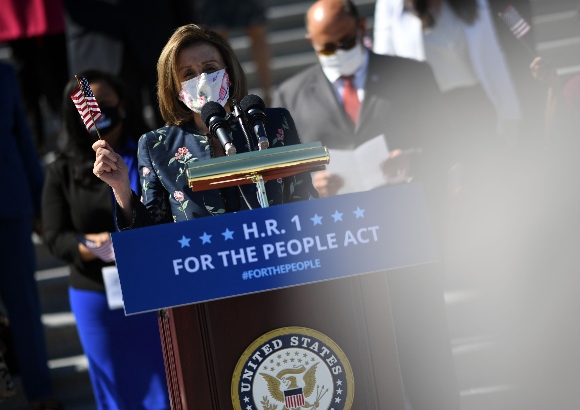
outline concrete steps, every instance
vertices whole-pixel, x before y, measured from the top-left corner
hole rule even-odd
[[[532,4],[534,15],[532,22],[535,32],[537,54],[546,58],[558,69],[558,73],[565,79],[580,72],[580,17],[577,10],[579,5],[577,1],[569,0],[534,0]]]

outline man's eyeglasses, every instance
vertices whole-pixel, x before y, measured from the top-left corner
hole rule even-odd
[[[356,44],[359,39],[358,35],[353,37],[353,38],[341,41],[334,44],[325,44],[323,48],[319,49],[315,49],[316,52],[321,55],[333,55],[338,49],[345,50],[349,50],[353,48]]]

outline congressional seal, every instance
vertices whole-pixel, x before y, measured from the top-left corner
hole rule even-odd
[[[231,392],[234,410],[290,410],[294,409],[347,410],[351,409],[354,395],[354,380],[351,366],[345,354],[333,340],[318,331],[302,327],[285,327],[268,332],[254,341],[244,352],[236,365],[232,379]]]

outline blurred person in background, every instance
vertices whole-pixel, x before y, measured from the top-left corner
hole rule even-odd
[[[36,259],[32,236],[33,230],[40,235],[42,228],[40,223],[41,197],[44,175],[25,116],[15,71],[9,64],[0,61],[0,137],[2,143],[0,173],[4,176],[3,183],[5,198],[0,204],[0,297],[6,308],[10,321],[10,332],[22,383],[32,410],[57,410],[62,408],[61,404],[52,398],[52,392],[44,330],[41,320],[41,310],[35,277]]]
[[[465,168],[483,167],[498,148],[516,146],[522,114],[520,103],[495,30],[489,5],[487,0],[377,0],[375,11],[374,40],[374,51],[381,54],[398,55],[429,62],[445,101],[453,114],[452,122],[455,129],[447,139],[447,145],[454,154],[455,161]]]
[[[115,265],[110,233],[116,231],[113,194],[110,187],[92,174],[94,155],[90,145],[98,138],[94,132],[89,134],[75,106],[69,96],[78,85],[73,78],[64,89],[63,122],[64,126],[60,150],[55,161],[48,165],[42,199],[44,226],[44,238],[51,253],[70,264],[69,298],[84,352],[88,359],[89,369],[97,409],[124,409],[135,408],[157,410],[169,408],[167,388],[159,333],[155,312],[126,317],[122,309],[109,309],[103,277],[103,268]],[[128,167],[128,177],[135,192],[141,193],[137,171],[137,139],[147,129],[139,111],[118,79],[110,74],[97,70],[87,70],[78,74],[87,78],[103,115],[97,124],[103,139],[116,148]]]
[[[338,0],[325,2],[320,1],[308,10],[306,37],[310,42],[318,58],[318,62],[288,79],[278,86],[274,95],[273,105],[288,108],[295,120],[303,142],[320,141],[330,149],[353,150],[363,144],[378,137],[384,139],[389,152],[383,159],[382,168],[386,176],[384,184],[403,182],[392,177],[402,174],[425,182],[436,190],[445,189],[440,185],[446,166],[446,153],[442,152],[440,135],[446,135],[447,111],[440,105],[441,96],[431,70],[427,64],[397,57],[377,55],[364,46],[365,19],[359,17],[358,11],[352,2]],[[313,183],[322,196],[331,196],[342,192],[343,182],[339,176],[327,171],[321,171],[313,175]]]
[[[528,148],[533,148],[541,141],[544,86],[529,76],[530,59],[535,55],[537,30],[532,17],[532,0],[488,0],[495,31],[509,71],[511,79],[517,93],[520,104],[522,115],[519,128],[518,150],[525,154],[529,153]],[[515,9],[528,25],[529,29],[519,38],[512,32],[510,26],[501,17],[509,8]]]
[[[66,35],[69,72],[73,75],[87,69],[99,69],[112,74],[121,79],[126,86],[133,104],[142,109],[147,106],[152,109],[152,115],[146,118],[151,128],[163,125],[163,120],[159,112],[156,97],[156,78],[155,66],[160,52],[166,41],[177,26],[191,22],[193,18],[192,1],[178,0],[154,0],[144,3],[138,0],[87,0],[83,1],[71,0],[63,0],[66,13]]]
[[[222,37],[227,38],[231,30],[241,29],[250,39],[251,51],[256,68],[256,74],[262,90],[262,96],[268,108],[271,102],[271,87],[272,83],[270,65],[270,48],[267,41],[266,12],[263,0],[247,0],[243,1],[233,0],[218,1],[212,0],[196,0],[196,20],[202,24],[219,33]]]
[[[55,148],[61,104],[61,92],[68,79],[63,0],[2,0],[0,8],[0,43],[5,41],[11,53],[10,60],[14,63],[20,85],[24,108],[33,132],[35,145],[39,155],[43,155]]]

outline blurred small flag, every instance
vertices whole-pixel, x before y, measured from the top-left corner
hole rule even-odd
[[[111,262],[115,260],[115,255],[113,245],[111,241],[104,242],[101,246],[97,246],[95,242],[84,237],[79,235],[77,238],[78,242],[84,245],[97,257],[105,262]]]
[[[95,123],[101,118],[102,114],[95,97],[86,78],[84,77],[78,77],[79,86],[70,95],[71,98],[75,105],[86,127],[89,132],[95,128]]]
[[[530,31],[531,27],[526,21],[514,7],[510,5],[505,10],[505,11],[499,15],[517,39],[520,39],[524,36]]]

